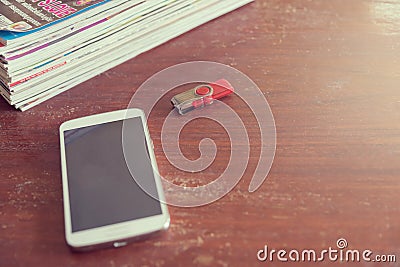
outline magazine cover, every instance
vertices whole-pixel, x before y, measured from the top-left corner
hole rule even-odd
[[[78,12],[88,7],[106,1],[104,0],[0,0],[0,8],[1,12],[0,17],[0,30],[23,32],[40,28],[48,24],[56,22],[58,20],[65,18]]]

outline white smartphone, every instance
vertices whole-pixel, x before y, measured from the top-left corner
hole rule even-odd
[[[120,247],[125,245],[130,241],[168,228],[170,219],[163,192],[162,186],[144,113],[138,109],[128,109],[81,118],[65,122],[60,127],[60,137],[61,157],[65,228],[66,241],[72,248],[80,250],[87,250],[99,247],[109,246]],[[129,170],[128,166],[132,166],[137,169],[141,181],[146,181],[146,189],[151,191],[150,196],[136,181]],[[122,132],[123,123],[129,121],[129,142],[123,146]],[[128,150],[130,163],[125,160],[124,150]]]

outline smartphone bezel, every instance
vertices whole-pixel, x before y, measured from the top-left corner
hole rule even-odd
[[[168,228],[170,219],[164,195],[156,161],[148,128],[145,115],[143,111],[139,109],[127,109],[89,116],[68,121],[61,124],[59,131],[60,135],[61,164],[64,207],[65,234],[68,245],[74,248],[88,247],[98,245],[120,241],[124,241]],[[71,213],[70,206],[67,167],[64,138],[64,132],[69,130],[119,121],[136,117],[140,117],[142,122],[147,146],[153,169],[153,174],[159,197],[162,214],[134,220],[75,232],[72,232]]]

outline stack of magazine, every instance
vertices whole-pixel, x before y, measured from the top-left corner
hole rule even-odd
[[[254,0],[91,0],[0,0],[0,93],[8,103],[21,110],[26,110],[39,104],[58,94],[111,68],[194,28],[244,5]]]

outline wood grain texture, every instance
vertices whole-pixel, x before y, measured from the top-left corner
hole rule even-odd
[[[378,254],[395,254],[400,262],[400,89],[400,5],[399,1],[359,0],[346,1],[286,0],[256,0],[256,2],[211,22],[100,75],[24,113],[17,111],[0,100],[0,266],[278,266],[287,266],[276,261],[261,263],[257,261],[257,251],[266,245],[276,249],[311,249],[320,250],[335,247],[337,238],[346,238],[351,249],[369,249]],[[148,78],[162,69],[180,63],[195,60],[208,60],[227,64],[243,72],[256,82],[267,98],[275,117],[277,132],[277,149],[274,163],[268,178],[259,190],[250,194],[247,189],[259,156],[260,135],[249,109],[236,96],[226,100],[246,122],[251,143],[250,163],[241,182],[224,198],[207,206],[189,209],[170,207],[172,222],[170,229],[160,236],[119,249],[109,249],[83,254],[72,253],[66,245],[64,235],[58,130],[59,125],[66,120],[93,114],[126,108],[135,90]],[[204,172],[193,176],[175,169],[164,157],[160,139],[161,123],[171,107],[167,96],[159,102],[150,117],[149,123],[161,174],[178,183],[203,183],[217,177],[226,167],[229,151],[224,130],[207,120],[198,127],[186,127],[181,135],[181,148],[187,157],[193,159],[199,156],[198,143],[203,137],[212,137],[221,149],[215,163]],[[389,266],[381,263],[361,263],[356,266]],[[327,267],[333,263],[326,261],[314,265]]]

